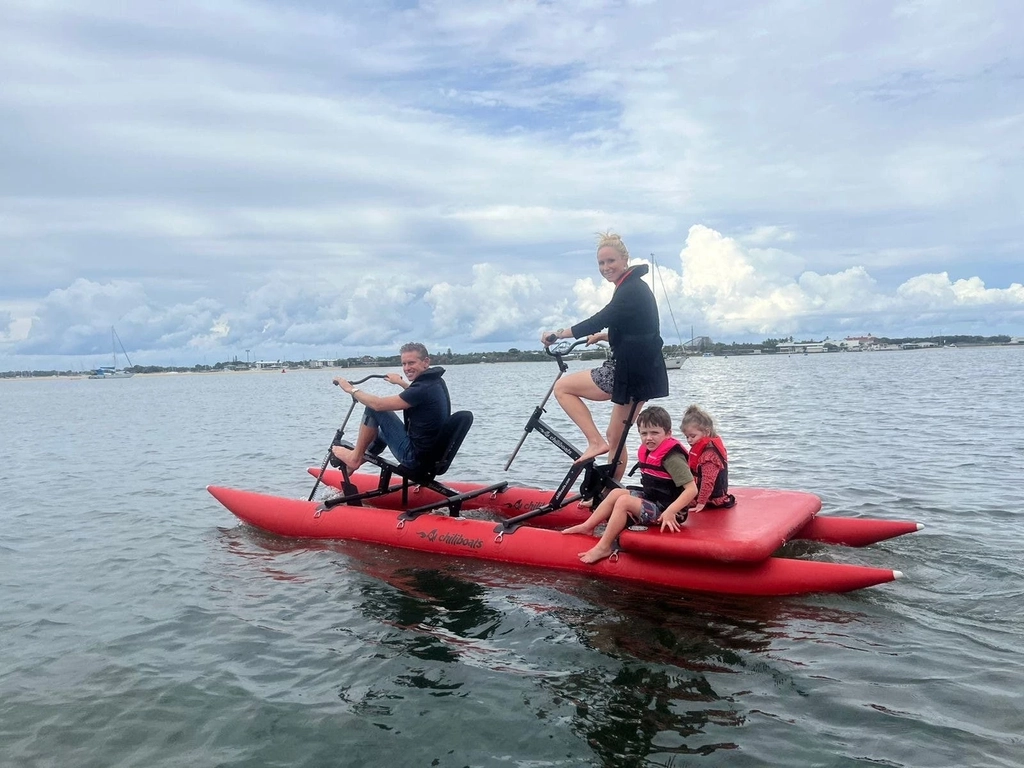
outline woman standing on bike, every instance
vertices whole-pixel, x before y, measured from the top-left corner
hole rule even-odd
[[[560,339],[588,337],[588,344],[607,339],[612,349],[613,359],[595,370],[578,372],[559,378],[554,389],[555,397],[566,413],[584,434],[588,446],[577,462],[583,462],[609,452],[611,446],[618,446],[624,431],[632,425],[629,416],[633,401],[637,403],[633,418],[648,399],[668,396],[668,379],[664,361],[658,309],[653,292],[641,278],[649,271],[646,265],[629,267],[629,253],[619,235],[610,232],[599,235],[597,250],[598,268],[604,278],[616,285],[612,300],[596,314],[568,328],[543,332],[541,340],[545,347]],[[600,434],[584,399],[594,401],[612,400],[613,405],[611,419],[606,436]],[[624,457],[620,454],[614,473],[615,479],[621,479],[624,469]]]

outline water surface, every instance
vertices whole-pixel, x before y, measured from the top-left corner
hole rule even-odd
[[[743,599],[651,590],[599,579],[343,542],[299,542],[272,537],[241,525],[204,491],[212,483],[304,498],[313,484],[304,467],[320,464],[347,405],[326,372],[145,376],[115,381],[59,380],[0,382],[0,590],[0,764],[15,766],[632,766],[636,765],[1017,766],[1024,764],[1021,645],[1024,638],[1021,517],[1024,432],[1019,403],[1024,349],[985,348],[781,357],[692,359],[670,375],[672,395],[661,402],[677,419],[691,401],[712,412],[729,447],[733,484],[802,489],[822,496],[825,514],[915,519],[928,527],[916,534],[858,550],[805,543],[788,545],[786,555],[901,569],[907,579],[856,593],[781,599]],[[501,470],[528,416],[555,377],[554,364],[452,366],[447,375],[455,406],[472,408],[478,419],[448,477],[554,487],[566,469],[565,456],[533,434],[507,474]],[[575,440],[576,430],[552,401],[545,419]],[[598,423],[607,423],[608,406],[596,406]]]

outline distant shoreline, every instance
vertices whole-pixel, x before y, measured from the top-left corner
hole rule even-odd
[[[137,378],[175,376],[206,376],[229,375],[264,374],[281,374],[281,368],[252,368],[243,370],[224,369],[205,371],[167,371],[134,373],[132,377],[121,378],[117,380],[128,380],[132,378]],[[93,372],[89,371],[71,374],[15,376],[0,376],[0,381],[20,381],[28,379],[37,380],[89,380]],[[309,368],[298,367],[285,369],[287,373],[303,372],[324,372],[334,370],[348,370],[340,368]]]
[[[844,350],[840,351],[768,353],[754,352],[724,352],[705,356],[698,354],[689,354],[684,357],[703,358],[754,358],[777,357],[782,358],[801,357],[829,357],[839,354],[874,354],[878,353],[943,351],[985,348],[1024,348],[1024,343],[970,343],[909,349],[892,348],[868,350]],[[262,375],[279,375],[283,373],[331,373],[335,371],[355,370],[370,368],[399,368],[399,363],[364,364],[352,366],[290,367],[270,367],[239,369],[226,368],[206,370],[135,372],[131,378],[140,377],[237,375],[255,374]],[[46,381],[63,380],[87,380],[93,374],[92,370],[67,374],[29,375],[10,375],[14,372],[0,372],[0,382],[34,380]],[[505,361],[499,360],[442,363],[438,365],[465,365],[498,364],[509,362],[546,362],[551,358],[545,357]]]

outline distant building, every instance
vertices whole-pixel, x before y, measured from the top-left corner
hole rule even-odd
[[[681,346],[686,350],[695,351],[703,351],[703,350],[712,348],[713,343],[710,337],[706,336],[702,336],[698,337],[695,337]]]
[[[817,342],[779,342],[776,347],[777,353],[784,354],[798,354],[821,353],[826,352],[826,341]]]
[[[872,335],[869,334],[865,336],[853,337],[847,337],[838,343],[838,346],[849,351],[865,351],[878,349],[881,345],[880,341]]]

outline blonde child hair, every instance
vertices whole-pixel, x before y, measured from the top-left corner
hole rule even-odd
[[[695,404],[688,406],[682,418],[681,425],[681,429],[685,430],[687,426],[692,426],[699,429],[710,437],[718,437],[712,417],[705,411]]]

